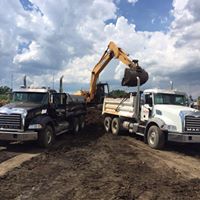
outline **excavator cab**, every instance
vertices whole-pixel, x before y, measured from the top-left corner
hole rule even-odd
[[[104,97],[108,95],[109,93],[109,87],[108,83],[104,83],[99,82],[96,86],[97,86],[96,91],[95,97],[94,100],[95,98],[95,103],[100,104],[104,103],[103,102]]]

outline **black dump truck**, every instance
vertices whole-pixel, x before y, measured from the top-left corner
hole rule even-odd
[[[84,98],[79,96],[71,95],[64,93],[57,93],[55,90],[43,88],[20,88],[19,90],[13,91],[11,103],[0,107],[0,143],[8,143],[12,141],[37,141],[40,146],[45,148],[50,147],[53,143],[56,136],[68,131],[73,131],[76,133],[83,129],[85,125],[86,105]]]

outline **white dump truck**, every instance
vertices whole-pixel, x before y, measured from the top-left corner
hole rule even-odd
[[[133,93],[127,98],[111,98],[107,97],[104,99],[103,108],[102,114],[104,115],[104,126],[106,131],[109,132],[111,131],[114,135],[120,134],[120,131],[127,129],[130,132],[140,135],[144,137],[144,141],[152,148],[158,149],[162,149],[165,145],[167,141],[170,141],[186,143],[200,143],[200,111],[189,107],[187,107],[187,99],[185,93],[173,90],[153,89],[147,89],[141,94],[138,87],[137,91],[134,95]]]

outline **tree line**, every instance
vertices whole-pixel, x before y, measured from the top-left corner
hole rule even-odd
[[[10,93],[12,91],[10,87],[6,86],[0,86],[0,95],[2,95]]]

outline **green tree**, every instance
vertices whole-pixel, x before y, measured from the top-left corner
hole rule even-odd
[[[115,98],[125,97],[129,94],[125,91],[123,90],[112,90],[109,95],[110,96],[114,97]]]
[[[0,95],[9,93],[10,91],[11,93],[11,88],[10,88],[7,86],[0,86]]]
[[[9,94],[12,90],[7,86],[0,86],[0,106],[4,105],[8,103],[9,103]]]

